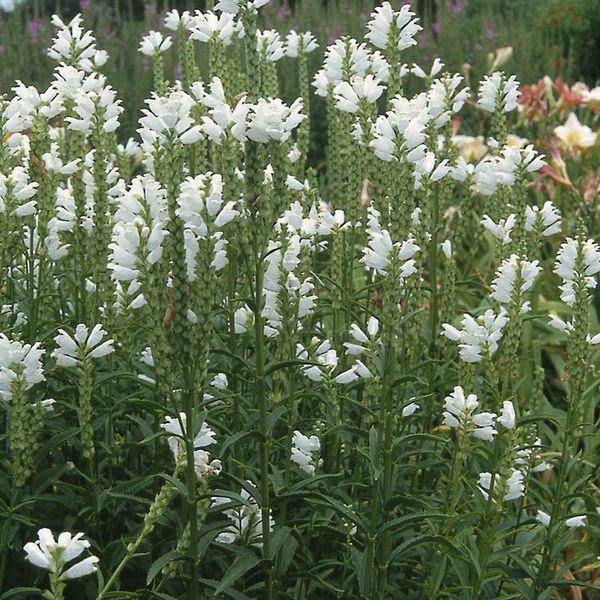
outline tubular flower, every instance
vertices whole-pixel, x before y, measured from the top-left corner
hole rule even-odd
[[[315,472],[314,458],[313,454],[320,450],[320,442],[318,437],[314,435],[309,437],[296,430],[293,434],[292,441],[291,460],[299,466],[304,472],[311,474]]]
[[[238,507],[226,509],[223,512],[230,522],[225,531],[221,532],[216,539],[217,543],[232,544],[238,539],[242,539],[255,546],[262,547],[263,526],[261,508],[252,495],[245,488],[241,490],[240,495],[244,503]],[[231,499],[223,497],[213,497],[212,507],[217,507],[230,504]],[[269,530],[273,529],[274,522],[269,512]],[[249,487],[253,487],[249,481]]]
[[[371,14],[371,19],[367,25],[367,33],[365,36],[373,45],[384,51],[390,45],[400,51],[404,50],[416,44],[416,35],[422,29],[410,8],[409,4],[404,4],[399,11],[394,11],[390,3],[386,1]]]
[[[302,112],[302,99],[298,98],[289,107],[280,98],[266,100],[261,98],[256,104],[250,105],[246,136],[256,142],[265,143],[271,140],[283,142],[289,139],[292,131],[307,117]]]
[[[519,84],[514,75],[506,79],[503,73],[499,72],[495,72],[490,76],[485,76],[480,84],[478,102],[479,106],[487,112],[493,112],[498,109],[504,112],[510,112],[518,107],[519,91]]]
[[[447,323],[443,325],[442,335],[453,341],[459,342],[460,356],[463,361],[468,363],[481,362],[485,356],[490,357],[498,348],[498,343],[502,337],[503,330],[509,320],[505,309],[501,308],[498,314],[489,309],[482,315],[476,319],[465,313],[461,322],[462,327],[461,331]]]
[[[91,330],[84,324],[79,324],[75,329],[73,337],[63,329],[59,329],[59,334],[53,339],[58,347],[52,352],[51,356],[56,359],[58,366],[67,367],[79,367],[86,359],[97,359],[108,355],[114,352],[114,343],[112,339],[104,340],[107,335],[101,324],[95,324]]]
[[[542,207],[534,206],[527,206],[526,211],[526,218],[525,227],[526,231],[539,231],[542,236],[547,237],[561,232],[561,213],[551,201],[546,201]]]
[[[479,405],[476,394],[470,394],[466,396],[461,386],[456,386],[451,394],[445,398],[444,408],[446,409],[443,413],[445,425],[451,428],[458,429],[477,438],[488,441],[492,441],[497,433],[494,427],[494,422],[496,418],[496,414],[487,412],[475,413],[475,410]]]
[[[172,45],[172,40],[170,36],[164,36],[160,31],[151,31],[145,36],[144,36],[140,44],[139,51],[144,55],[152,57],[167,51]]]
[[[589,288],[595,288],[597,284],[595,276],[600,272],[600,248],[597,243],[590,239],[582,244],[578,241],[572,238],[567,238],[558,251],[554,272],[564,280],[561,286],[561,300],[570,306],[574,305],[575,299],[574,285],[577,275],[584,277],[585,285]],[[576,265],[579,253],[581,252],[583,259],[583,273],[576,273]]]
[[[78,533],[74,536],[68,532],[62,532],[56,541],[50,529],[45,528],[38,530],[38,539],[34,542],[28,542],[24,547],[27,561],[36,566],[47,570],[51,573],[70,579],[76,579],[96,572],[99,559],[95,556],[90,556],[74,564],[65,570],[67,563],[80,556],[84,551],[90,547],[90,543],[83,538],[84,533]]]
[[[285,53],[288,58],[297,58],[301,52],[307,54],[312,52],[318,48],[318,44],[313,34],[309,31],[298,34],[295,30],[291,30],[286,38],[285,47]]]
[[[524,292],[530,289],[541,271],[538,260],[532,261],[521,260],[517,255],[513,254],[509,258],[504,260],[496,272],[495,278],[491,285],[492,289],[491,297],[503,304],[509,304],[515,293],[515,283],[517,279],[517,274],[520,273],[520,282],[521,280],[520,292]]]
[[[24,382],[26,390],[31,388],[32,386],[45,380],[41,358],[45,352],[38,342],[32,345],[23,343],[19,341],[10,340],[5,334],[0,334],[0,396],[5,400],[10,400],[12,396],[12,382],[20,375]]]

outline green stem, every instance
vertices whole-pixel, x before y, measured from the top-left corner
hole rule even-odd
[[[255,275],[255,299],[254,332],[256,350],[255,359],[255,386],[260,415],[259,422],[261,440],[260,459],[260,482],[262,533],[263,543],[262,547],[265,573],[265,599],[270,600],[273,596],[272,551],[272,546],[270,526],[270,498],[269,467],[270,449],[268,425],[268,411],[265,380],[265,361],[262,312],[263,302],[264,264],[262,256],[257,252],[257,261]]]
[[[188,509],[188,522],[190,533],[189,555],[190,563],[190,579],[189,596],[190,600],[198,600],[198,578],[199,572],[198,549],[198,529],[196,505],[197,499],[196,475],[194,467],[194,440],[195,436],[194,429],[196,410],[194,399],[194,389],[193,380],[188,365],[184,372],[186,427],[186,477]]]

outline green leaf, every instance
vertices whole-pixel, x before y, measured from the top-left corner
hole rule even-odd
[[[600,591],[600,586],[577,580],[566,579],[564,580],[554,580],[549,582],[548,586],[563,587],[581,587],[597,591]]]
[[[175,560],[181,559],[185,555],[180,552],[173,550],[163,555],[153,562],[148,571],[146,581],[147,585],[151,584],[154,579],[166,565]]]
[[[445,513],[435,512],[425,512],[421,513],[418,513],[406,515],[396,518],[386,523],[378,530],[378,535],[388,530],[392,529],[400,531],[404,529],[403,525],[409,525],[416,521],[428,519],[433,519],[450,518],[451,515]]]
[[[223,458],[227,449],[232,446],[246,438],[255,438],[260,440],[260,433],[255,430],[250,431],[242,431],[235,434],[226,439],[221,448],[220,452],[221,458]]]
[[[215,596],[222,592],[260,562],[259,558],[253,554],[249,553],[235,560],[226,572],[215,590]]]
[[[17,587],[19,588],[14,588],[6,592],[0,596],[0,600],[6,600],[10,598],[17,598],[22,594],[41,593],[42,591],[41,589],[34,587]],[[24,598],[30,598],[30,596],[21,596]]]

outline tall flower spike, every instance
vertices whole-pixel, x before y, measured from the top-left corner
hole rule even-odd
[[[41,358],[46,351],[41,349],[39,342],[33,345],[11,340],[4,334],[0,334],[0,396],[5,400],[10,400],[12,395],[12,382],[18,377],[22,377],[25,389],[30,389],[32,386],[45,380]]]
[[[113,339],[104,340],[107,335],[101,324],[96,324],[90,331],[85,324],[78,324],[72,337],[66,330],[59,329],[59,334],[53,339],[58,347],[52,352],[52,356],[56,359],[58,365],[64,367],[75,367],[80,366],[83,361],[87,359],[97,359],[108,355],[114,352]]]
[[[297,58],[301,52],[307,54],[312,52],[318,48],[318,44],[313,34],[309,31],[298,34],[295,30],[291,30],[286,37],[285,48],[285,53],[288,58]]]
[[[575,303],[575,294],[574,285],[577,275],[584,277],[585,285],[589,288],[595,288],[597,284],[595,276],[600,272],[600,246],[592,240],[588,240],[582,244],[579,241],[572,238],[567,238],[558,251],[554,272],[564,280],[561,286],[561,299],[567,304],[571,306]],[[580,250],[583,256],[583,273],[576,274],[576,264]]]
[[[395,48],[400,51],[404,50],[412,46],[417,44],[415,37],[422,29],[410,8],[409,4],[404,4],[399,11],[394,11],[390,3],[386,1],[372,13],[371,19],[367,25],[367,33],[365,36],[373,45],[382,50],[386,50],[390,46]]]
[[[510,76],[507,80],[502,72],[496,72],[489,76],[485,76],[480,84],[478,102],[479,106],[486,111],[492,113],[499,109],[502,112],[510,112],[514,110],[518,107],[519,89],[519,83],[514,76]]]
[[[91,31],[84,31],[82,27],[83,18],[78,14],[67,25],[55,14],[52,18],[52,24],[59,29],[48,52],[48,56],[53,59],[89,73],[106,63],[108,56],[106,52],[96,48],[95,39]]]
[[[502,304],[509,304],[512,300],[515,293],[515,284],[519,273],[521,284],[519,293],[525,292],[531,288],[542,269],[539,265],[539,260],[529,261],[520,259],[517,255],[513,254],[509,258],[504,260],[496,272],[495,278],[491,285],[492,289],[491,297]]]

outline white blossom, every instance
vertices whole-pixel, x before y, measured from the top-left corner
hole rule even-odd
[[[314,454],[319,452],[320,448],[320,442],[318,437],[314,435],[309,437],[296,430],[293,434],[292,441],[291,460],[299,466],[304,471],[310,474],[314,473],[315,469],[314,459],[315,460]]]
[[[480,84],[478,103],[481,108],[488,112],[493,112],[498,109],[503,112],[510,112],[518,107],[519,89],[519,84],[514,75],[506,79],[503,73],[499,72],[495,72],[490,76],[486,75]]]
[[[600,248],[597,243],[590,239],[582,244],[578,241],[572,238],[567,238],[558,251],[554,272],[564,280],[561,286],[561,300],[571,307],[575,302],[575,294],[574,285],[576,277],[579,276],[584,278],[584,283],[587,288],[595,288],[597,284],[595,276],[600,272]],[[582,273],[576,273],[576,267],[578,258],[581,252],[583,266]]]
[[[107,335],[101,324],[95,324],[91,330],[84,324],[78,324],[73,335],[69,334],[64,329],[59,329],[59,334],[54,338],[57,348],[52,352],[51,356],[56,359],[58,366],[67,367],[75,367],[80,366],[82,362],[88,359],[97,359],[108,355],[114,352],[114,343],[112,339],[104,340]]]
[[[170,36],[164,36],[160,31],[151,31],[145,36],[144,36],[140,44],[139,51],[146,56],[154,56],[162,53],[168,50],[172,45],[172,40]]]
[[[502,307],[497,315],[491,308],[487,310],[476,319],[466,313],[461,321],[462,329],[460,330],[447,323],[442,325],[442,335],[453,341],[459,342],[460,356],[464,362],[481,362],[485,355],[491,355],[497,350],[504,328],[509,321],[506,310]]]
[[[84,533],[78,533],[74,536],[68,532],[62,532],[56,541],[50,529],[44,528],[38,531],[38,539],[34,542],[28,542],[24,547],[26,559],[35,566],[46,569],[51,573],[70,579],[75,579],[96,572],[99,559],[95,556],[90,556],[74,564],[64,572],[65,565],[81,555],[84,551],[90,547],[90,543],[83,538]]]
[[[418,23],[414,13],[410,10],[410,6],[406,4],[402,5],[399,11],[394,11],[390,3],[386,1],[371,14],[371,19],[367,25],[367,33],[365,36],[373,45],[382,50],[386,50],[389,44],[401,51],[417,44],[416,35],[422,28]]]
[[[295,31],[291,30],[286,37],[285,46],[285,53],[288,58],[297,58],[302,53],[307,54],[312,52],[318,48],[318,44],[313,34],[309,31],[303,32],[299,34]]]
[[[541,209],[537,206],[527,206],[526,211],[525,231],[531,231],[538,230],[545,238],[561,232],[561,216],[560,212],[552,202],[548,200],[544,204]]]
[[[445,398],[444,408],[446,409],[443,413],[445,425],[451,428],[459,428],[472,435],[477,438],[488,441],[492,441],[497,432],[494,427],[494,422],[497,416],[493,413],[486,412],[474,413],[479,404],[475,394],[470,394],[466,396],[461,386],[456,386],[451,394]]]
[[[502,304],[509,304],[512,300],[515,293],[515,284],[519,275],[520,280],[520,293],[528,291],[533,285],[537,277],[542,270],[538,260],[530,261],[520,259],[518,255],[513,254],[509,258],[504,260],[496,272],[495,278],[491,285],[492,290],[491,297]]]
[[[41,359],[45,352],[38,342],[32,345],[9,339],[5,334],[0,334],[0,396],[7,401],[12,398],[12,383],[20,376],[24,383],[26,390],[38,383],[45,380]]]

